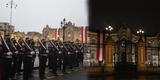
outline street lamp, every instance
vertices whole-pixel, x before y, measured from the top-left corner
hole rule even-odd
[[[64,42],[65,35],[64,31],[66,23],[66,19],[64,18],[62,22],[61,20],[61,26],[63,30],[63,40]]]
[[[143,41],[142,36],[144,34],[144,30],[143,29],[139,29],[137,32],[137,33],[140,37],[140,39],[138,40]]]
[[[113,27],[111,26],[109,26],[105,28],[108,32],[108,33],[110,37],[111,32],[113,29]]]
[[[10,8],[10,26],[12,23],[12,10],[13,8],[17,8],[18,5],[12,0],[6,4],[7,5],[5,6]]]

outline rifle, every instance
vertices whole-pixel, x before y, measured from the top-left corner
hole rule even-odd
[[[46,51],[47,49],[46,48],[40,40],[39,41],[39,42]]]
[[[51,46],[57,48],[55,49],[59,51],[59,50],[53,42],[47,38],[49,41],[53,46]]]
[[[17,40],[17,44],[22,48],[22,47]]]
[[[69,45],[72,49],[77,50],[76,47],[73,46],[73,43],[72,46],[69,42]]]
[[[5,45],[8,51],[11,52],[11,51],[5,40],[3,36],[1,34],[1,38]]]
[[[30,51],[33,51],[29,45],[28,45],[24,39],[22,39],[22,40],[27,47]]]
[[[63,46],[67,52],[68,51],[69,51],[67,48],[64,44],[64,43],[60,41]]]
[[[12,45],[16,51],[18,50],[11,39],[10,40],[10,41]]]

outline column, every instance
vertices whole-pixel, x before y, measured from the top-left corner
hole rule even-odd
[[[113,61],[114,49],[114,44],[113,46],[114,42],[111,37],[108,37],[105,42],[106,43],[105,48],[105,71],[110,72],[114,72],[114,65]]]
[[[138,45],[138,71],[144,71],[146,69],[145,60],[145,42],[139,42]]]

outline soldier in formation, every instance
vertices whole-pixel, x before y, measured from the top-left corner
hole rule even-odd
[[[18,80],[17,76],[20,76],[22,71],[23,71],[23,80],[31,80],[32,76],[32,71],[33,69],[36,56],[36,51],[35,53],[36,48],[38,49],[39,53],[38,55],[39,59],[39,75],[40,79],[44,79],[46,78],[45,73],[45,69],[47,65],[53,74],[53,75],[58,76],[57,71],[61,71],[63,73],[67,73],[68,70],[72,70],[76,67],[79,67],[80,64],[83,64],[83,57],[84,45],[79,43],[69,42],[65,42],[57,41],[46,39],[39,40],[36,42],[40,45],[37,47],[35,47],[35,42],[33,39],[27,38],[21,38],[18,40],[17,40],[14,38],[10,38],[10,35],[5,35],[5,37],[4,38],[1,34],[0,39],[0,80]],[[22,66],[23,63],[23,68]],[[47,63],[48,61],[48,65]]]
[[[42,80],[46,78],[45,75],[45,69],[47,61],[48,55],[49,52],[47,46],[46,48],[46,43],[45,39],[41,39],[43,40],[39,40],[40,47],[39,48],[39,75],[41,80],[42,78]]]

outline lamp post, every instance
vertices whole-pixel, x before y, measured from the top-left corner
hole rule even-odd
[[[144,30],[140,28],[137,32],[137,33],[140,37],[139,41],[143,41],[142,36],[144,34]]]
[[[10,8],[10,26],[12,23],[12,12],[13,8],[17,8],[18,5],[12,0],[6,4],[7,5],[5,6]]]
[[[61,20],[61,27],[63,31],[63,42],[65,38],[65,33],[64,32],[66,23],[66,19],[64,18],[62,22]]]
[[[108,36],[105,42],[107,43],[103,44],[104,46],[105,44],[106,50],[108,50],[106,54],[112,56],[110,57],[114,57],[113,58],[112,60],[111,58],[107,60],[109,61],[104,64],[107,65],[113,62],[111,61],[114,59],[114,63],[115,61],[115,54],[113,54],[113,56],[111,51],[109,51],[109,49],[113,49],[114,46],[113,45],[111,34],[111,31],[113,31],[113,27],[109,25],[110,26],[108,26],[105,28],[108,34]],[[112,65],[113,64],[111,64],[111,65]]]
[[[111,32],[113,29],[113,27],[112,26],[108,26],[104,29],[106,29],[106,32],[107,30],[110,37]]]

